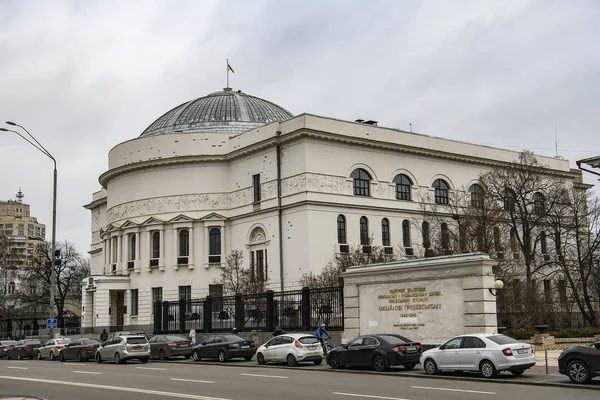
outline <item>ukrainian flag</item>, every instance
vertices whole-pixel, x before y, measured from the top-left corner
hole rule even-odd
[[[227,67],[228,71],[231,71],[232,73],[236,73],[235,72],[231,66],[230,67],[229,63],[227,63]]]

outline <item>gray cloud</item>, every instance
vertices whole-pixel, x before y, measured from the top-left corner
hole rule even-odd
[[[107,152],[119,142],[136,137],[156,118],[177,104],[221,89],[225,84],[225,58],[229,58],[237,73],[231,76],[231,86],[275,102],[295,113],[308,112],[345,119],[373,118],[385,126],[407,129],[412,122],[414,130],[432,135],[514,148],[533,148],[540,154],[553,155],[555,128],[559,134],[559,154],[573,161],[600,153],[597,108],[600,97],[600,52],[597,43],[600,38],[600,7],[596,1],[452,1],[357,1],[240,1],[179,1],[100,1],[2,1],[0,9],[0,120],[16,120],[28,128],[59,160],[59,239],[72,239],[81,250],[87,250],[89,242],[89,213],[82,207],[99,187],[97,178],[107,167]],[[0,199],[12,198],[21,186],[36,216],[51,228],[51,163],[17,137],[1,136]]]

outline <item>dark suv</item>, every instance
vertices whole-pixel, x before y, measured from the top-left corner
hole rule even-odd
[[[562,352],[558,359],[559,373],[567,375],[572,382],[578,384],[582,384],[589,383],[592,378],[596,376],[600,376],[600,341],[590,345],[569,347]]]

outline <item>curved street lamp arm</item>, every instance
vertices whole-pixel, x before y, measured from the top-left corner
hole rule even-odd
[[[34,143],[22,134],[19,132],[14,130],[3,128],[0,127],[0,131],[12,132],[15,133],[30,144],[35,148],[50,158],[54,161],[54,159],[40,144],[39,146]]]
[[[14,123],[14,124],[24,130],[44,151],[54,162],[56,165],[56,162],[54,158],[48,150],[44,148],[44,146],[29,132],[26,128],[21,125]]]

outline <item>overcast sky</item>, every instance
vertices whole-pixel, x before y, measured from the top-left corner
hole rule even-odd
[[[91,201],[92,193],[100,189],[98,177],[107,167],[107,152],[119,142],[137,137],[151,122],[176,105],[224,88],[226,58],[237,72],[231,76],[231,87],[275,102],[295,114],[304,112],[350,120],[361,118],[378,120],[381,126],[409,129],[410,122],[416,132],[519,150],[525,148],[553,156],[557,131],[559,155],[572,161],[600,154],[600,4],[597,0],[549,1],[373,1],[260,1],[56,1],[0,0],[0,123],[11,119],[27,127],[58,160],[59,182],[57,238],[73,241],[82,252],[90,248],[90,214],[82,206]],[[52,162],[13,134],[0,131],[0,199],[13,199],[20,186],[34,216],[47,225],[50,240],[52,175]],[[586,174],[586,182],[597,182],[592,175]]]

